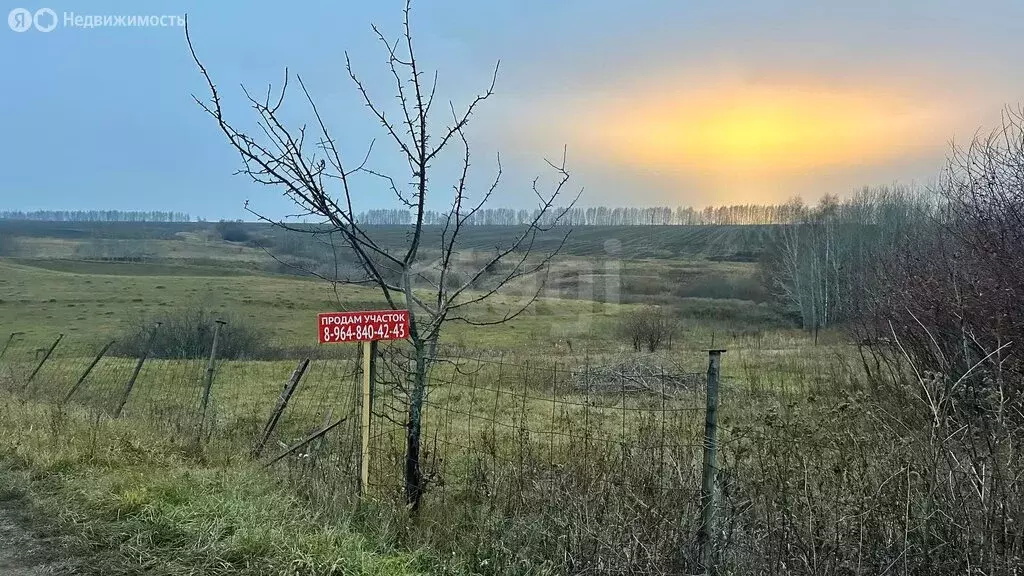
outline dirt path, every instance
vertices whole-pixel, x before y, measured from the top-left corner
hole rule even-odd
[[[60,562],[54,561],[54,547],[47,540],[34,537],[24,526],[24,513],[18,500],[0,502],[0,576],[39,576],[69,573],[69,567]]]

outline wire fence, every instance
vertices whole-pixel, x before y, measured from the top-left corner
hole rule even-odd
[[[652,426],[660,431],[659,450],[700,448],[699,429],[692,425],[703,416],[704,374],[657,366],[643,374],[628,366],[593,365],[588,358],[578,362],[523,361],[501,356],[484,357],[438,357],[432,368],[423,410],[423,436],[435,467],[430,472],[440,488],[458,484],[455,468],[446,472],[445,463],[484,453],[495,463],[521,461],[525,456],[515,444],[495,445],[496,440],[522,436],[530,440],[532,455],[554,466],[568,452],[600,444],[624,444]],[[250,448],[259,437],[297,367],[292,361],[230,360],[193,357],[128,357],[110,352],[112,342],[62,336],[51,341],[11,338],[0,351],[0,381],[8,388],[39,398],[72,402],[119,417],[142,420],[150,425],[182,431],[205,421],[207,441],[226,440]],[[336,419],[350,418],[360,409],[359,382],[361,371],[356,350],[348,354],[332,354],[309,362],[267,440],[267,446],[286,447]],[[381,350],[374,390],[371,430],[371,461],[375,462],[374,487],[390,489],[388,462],[403,453],[408,405],[406,356]],[[212,367],[208,415],[201,412],[205,381]]]
[[[680,366],[639,356],[589,357],[442,354],[432,366],[420,421],[418,471],[423,495],[414,521],[408,521],[411,365],[401,345],[379,347],[371,390],[368,448],[363,452],[361,364],[357,347],[310,348],[293,360],[214,359],[194,356],[127,357],[108,342],[73,336],[33,339],[16,335],[0,342],[0,388],[38,400],[69,405],[155,431],[223,466],[250,461],[275,473],[315,508],[346,510],[389,537],[416,528],[416,545],[428,544],[444,557],[479,557],[489,573],[674,574],[699,572],[704,512],[715,510],[713,549],[720,563],[743,573],[783,574],[909,573],[960,573],[982,561],[994,569],[1023,565],[1024,539],[1019,530],[1022,456],[1002,440],[987,444],[955,429],[928,453],[927,437],[889,426],[883,406],[860,410],[854,397],[806,418],[782,395],[767,398],[767,389],[792,390],[813,400],[818,380],[835,381],[840,374],[775,372],[786,383],[745,378],[743,398],[733,397],[739,383],[722,382],[722,405],[735,408],[758,397],[759,410],[738,413],[754,420],[729,421],[718,436],[710,505],[704,491],[708,373],[694,371],[696,357]],[[362,462],[368,463],[367,484],[361,483]],[[754,369],[736,358],[743,373]]]
[[[699,516],[704,422],[704,374],[673,372],[660,367],[643,375],[624,364],[601,365],[591,361],[518,361],[506,359],[448,358],[435,367],[423,417],[423,469],[427,487],[424,503],[437,530],[452,536],[475,531],[481,541],[503,542],[505,547],[532,550],[546,557],[561,557],[582,572],[631,566],[639,573],[671,571],[684,548],[693,541],[693,519]],[[403,390],[394,385],[374,411],[373,493],[400,494],[404,459],[402,436],[407,429],[402,407],[409,404]]]
[[[608,500],[608,511],[650,528],[643,554],[667,558],[689,534],[682,534],[682,515],[694,513],[700,497],[701,453],[703,448],[705,375],[665,366],[649,367],[581,360],[522,360],[493,354],[487,357],[454,356],[438,358],[432,365],[421,417],[420,443],[421,511],[439,530],[460,531],[486,513],[492,526],[511,523],[530,528],[534,540],[546,533],[557,542],[569,529],[576,541],[562,545],[583,559],[599,552],[586,547],[606,546],[600,553],[633,556],[641,552],[624,550],[614,542],[630,541],[589,512],[593,501]],[[14,337],[0,356],[0,381],[6,388],[40,399],[72,403],[102,414],[137,422],[215,455],[231,458],[250,457],[268,463],[292,481],[296,491],[316,501],[349,506],[370,501],[397,508],[406,504],[409,428],[409,360],[400,346],[382,347],[377,356],[367,452],[361,450],[361,367],[356,349],[296,361],[228,360],[193,357],[128,357],[115,355],[111,344],[70,336],[48,342]],[[584,511],[570,526],[547,520],[551,507]],[[368,484],[360,486],[361,459],[368,459]],[[628,495],[653,504],[642,510],[631,508]],[[211,385],[205,409],[203,399],[208,381]]]

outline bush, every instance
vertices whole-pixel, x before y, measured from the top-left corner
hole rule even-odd
[[[759,303],[772,301],[772,295],[756,277],[731,277],[721,274],[711,274],[697,278],[692,282],[680,285],[673,291],[674,295],[685,298],[696,298],[746,300]]]
[[[14,256],[17,252],[17,242],[14,237],[6,235],[0,235],[0,256]]]
[[[467,279],[463,274],[456,269],[452,268],[447,271],[444,281],[445,287],[450,290],[456,290],[462,287],[462,286]]]
[[[157,316],[140,316],[130,321],[128,327],[118,340],[114,350],[119,355],[140,356],[145,352],[146,344],[152,340],[149,357],[162,358],[205,358],[209,356],[217,319],[227,323],[221,327],[218,339],[218,358],[227,359],[260,358],[266,351],[262,336],[253,325],[242,319],[231,315],[217,314],[202,307],[171,311]]]
[[[659,307],[646,306],[637,310],[627,313],[620,325],[621,334],[631,342],[635,351],[640,351],[645,348],[650,352],[654,352],[662,344],[670,341],[676,330],[676,323],[669,317],[668,313]]]
[[[658,276],[631,276],[624,277],[622,284],[622,294],[625,296],[637,295],[638,296],[654,296],[670,292],[670,287],[666,279]]]
[[[215,229],[223,240],[231,242],[245,242],[249,241],[251,237],[243,222],[220,221],[215,225]]]

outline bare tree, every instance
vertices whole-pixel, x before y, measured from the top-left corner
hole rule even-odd
[[[569,232],[560,233],[560,240],[552,251],[533,250],[538,235],[558,225],[579,197],[579,192],[560,207],[568,180],[564,151],[560,163],[547,162],[557,176],[552,189],[544,193],[535,178],[532,187],[538,203],[530,218],[476,270],[459,273],[460,282],[451,281],[463,231],[498,188],[502,174],[500,155],[491,185],[473,200],[469,194],[470,149],[465,130],[476,109],[492,95],[500,63],[496,64],[487,87],[460,112],[449,102],[451,117],[447,125],[436,132],[431,122],[438,77],[435,71],[429,81],[416,56],[410,24],[410,2],[404,8],[403,30],[396,41],[389,40],[377,26],[371,26],[386,53],[389,71],[395,82],[395,114],[373,97],[346,55],[346,70],[362,100],[408,165],[409,184],[402,184],[402,178],[378,172],[368,166],[373,146],[372,141],[358,164],[347,162],[300,75],[295,78],[311,114],[312,126],[288,126],[280,111],[290,85],[287,69],[281,90],[258,97],[242,89],[256,115],[259,129],[252,135],[239,129],[227,119],[218,89],[194,50],[186,21],[186,36],[193,59],[208,84],[210,99],[193,98],[215,121],[243,162],[240,172],[256,182],[279,188],[300,210],[302,216],[319,219],[318,227],[299,226],[249,210],[259,219],[287,229],[311,235],[353,255],[364,276],[356,279],[315,274],[333,283],[361,283],[375,287],[391,308],[410,310],[410,365],[400,388],[407,401],[406,427],[405,498],[412,511],[417,510],[427,483],[419,460],[423,405],[427,395],[430,367],[438,358],[438,341],[447,322],[497,326],[523,313],[544,288],[541,280],[530,297],[510,306],[501,313],[480,317],[477,305],[518,280],[542,274],[564,244]],[[409,233],[399,250],[376,240],[373,229],[361,221],[353,205],[357,175],[376,179],[390,192],[392,200],[414,213]],[[435,230],[428,234],[425,221],[429,200],[437,190],[431,184],[431,165],[449,148],[461,149],[460,172],[450,191],[450,207]],[[485,289],[480,289],[479,279],[489,274]],[[428,239],[436,243],[431,251],[423,247]],[[491,276],[493,270],[501,270],[499,278]]]
[[[991,391],[996,414],[1016,414],[1024,377],[1024,366],[1012,346],[1024,340],[1024,310],[1020,305],[1024,284],[1024,109],[1006,109],[1001,123],[993,132],[977,134],[966,146],[954,145],[936,191],[939,202],[933,218],[901,232],[901,241],[877,260],[876,285],[870,292],[865,323],[878,334],[887,335],[900,343],[898,356],[923,369],[947,375],[955,382],[967,375],[960,390],[977,394],[979,390]]]
[[[844,323],[857,315],[868,292],[869,279],[875,274],[873,262],[889,254],[905,233],[908,223],[918,223],[928,212],[927,196],[911,187],[867,189],[842,202],[834,196],[826,195],[816,207],[806,207],[796,201],[789,202],[787,212],[801,215],[794,223],[777,226],[762,263],[766,280],[780,302],[801,321],[804,328],[817,334],[818,330]]]

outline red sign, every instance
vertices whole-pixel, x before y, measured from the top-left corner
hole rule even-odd
[[[390,340],[403,339],[409,337],[409,310],[380,310],[379,311],[345,312],[322,313],[318,314],[318,338],[320,343],[354,342],[378,340]]]

